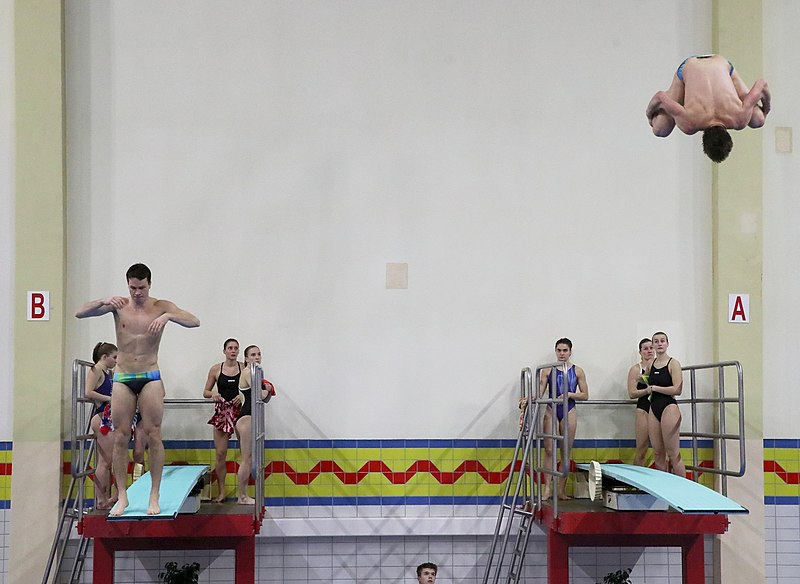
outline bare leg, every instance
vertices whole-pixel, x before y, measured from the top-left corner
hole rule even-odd
[[[634,465],[645,466],[647,452],[649,445],[649,440],[648,421],[649,413],[636,407],[635,414],[635,427],[636,447],[634,459]]]
[[[95,500],[97,509],[105,510],[110,508],[113,503],[111,495],[111,468],[113,456],[114,442],[114,437],[113,433],[102,434],[99,430],[101,423],[101,416],[98,414],[91,419],[91,426],[95,436],[96,448],[96,462],[94,472]]]
[[[254,504],[256,500],[247,495],[247,485],[251,475],[252,457],[251,430],[251,416],[244,416],[236,422],[236,432],[240,445],[240,454],[241,454],[237,476],[237,503],[245,505]]]
[[[164,385],[160,379],[150,382],[144,386],[139,397],[139,407],[142,418],[140,424],[145,435],[150,454],[150,462],[151,490],[147,512],[148,516],[160,513],[159,497],[164,461],[164,451],[161,433],[161,425],[163,418]]]
[[[145,452],[147,445],[147,438],[144,431],[137,431],[134,435],[133,460],[134,464],[139,464],[144,466],[145,460]]]
[[[543,440],[544,444],[545,454],[543,462],[543,468],[547,471],[553,471],[552,459],[554,444],[553,439],[547,438]],[[553,410],[548,406],[543,417],[543,434],[553,434]],[[543,491],[542,498],[546,500],[552,496],[551,484],[552,476],[549,472],[542,473],[543,487]]]
[[[115,428],[113,433],[114,443],[112,464],[113,472],[117,488],[118,499],[110,511],[109,516],[120,516],[128,505],[127,490],[128,445],[130,440],[132,419],[136,408],[137,398],[127,386],[118,382],[114,382],[112,390],[111,405],[112,420]]]
[[[225,487],[228,444],[230,439],[230,435],[215,428],[214,431],[215,455],[215,468],[219,490],[218,489],[218,496],[212,500],[218,503],[224,502],[226,498]]]
[[[568,451],[567,462],[567,466],[565,470],[565,475],[559,485],[559,499],[564,500],[571,499],[566,493],[566,489],[570,464],[572,448],[577,430],[577,410],[574,408],[567,413],[569,425],[569,433],[567,437]],[[560,424],[560,429],[563,433],[563,420]]]
[[[685,478],[686,474],[685,466],[682,460],[680,450],[680,427],[682,418],[679,407],[674,404],[670,404],[665,409],[662,415],[661,424],[661,432],[663,437],[666,454],[670,464],[672,473]]]
[[[667,471],[666,453],[662,433],[661,424],[656,418],[651,408],[651,410],[648,415],[649,438],[653,449],[654,457],[654,465],[656,469],[663,471]]]

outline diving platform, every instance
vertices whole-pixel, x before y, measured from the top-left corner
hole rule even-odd
[[[133,483],[127,491],[129,504],[121,515],[115,516],[108,515],[108,521],[120,521],[166,519],[175,519],[189,497],[192,491],[203,476],[209,472],[209,467],[204,465],[181,465],[177,466],[164,466],[162,475],[159,500],[160,513],[153,515],[147,513],[152,480],[150,472],[146,473]]]
[[[601,464],[600,468],[604,479],[609,478],[641,490],[665,502],[676,511],[686,514],[747,514],[748,510],[729,498],[701,484],[677,475],[646,467],[627,464]],[[590,471],[590,464],[576,464],[577,469],[584,471]]]
[[[109,520],[105,511],[86,514],[78,525],[79,533],[83,536],[94,539],[93,564],[93,584],[114,584],[115,553],[119,551],[144,550],[188,550],[229,549],[235,552],[235,584],[253,584],[255,575],[255,535],[259,532],[261,522],[254,519],[254,505],[239,505],[235,503],[203,503],[195,514],[179,514],[173,519]]]
[[[569,547],[679,547],[682,552],[682,584],[705,584],[704,535],[725,533],[730,525],[726,514],[686,514],[675,511],[618,511],[606,508],[600,500],[575,499],[561,502],[558,515],[554,514],[552,505],[545,504],[537,513],[547,534],[548,580],[549,584],[569,584]]]
[[[94,539],[93,584],[113,584],[115,556],[116,551],[151,550],[232,549],[235,554],[235,584],[253,584],[255,571],[255,535],[260,531],[261,517],[253,505],[241,505],[234,503],[199,503],[199,495],[191,495],[197,498],[198,506],[189,506],[192,512],[181,512],[192,491],[199,491],[198,482],[208,470],[207,466],[182,465],[164,467],[161,484],[159,502],[161,514],[147,515],[151,483],[150,473],[146,473],[128,489],[129,504],[122,515],[113,517],[106,511],[95,511],[84,516],[77,528],[82,536]]]

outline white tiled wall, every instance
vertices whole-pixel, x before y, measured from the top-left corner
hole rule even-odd
[[[261,537],[257,539],[256,582],[263,584],[293,583],[304,584],[357,582],[361,584],[414,583],[413,568],[423,561],[433,561],[440,565],[439,583],[477,584],[480,580],[491,540],[485,536],[392,537]],[[607,572],[634,566],[632,581],[653,584],[678,584],[681,580],[680,550],[671,548],[580,548],[572,550],[570,557],[570,584],[596,584]],[[232,584],[234,556],[230,551],[214,552],[129,552],[117,554],[115,582],[135,584],[156,582],[158,573],[168,560],[182,564],[197,561],[201,566],[200,584]],[[768,505],[765,509],[766,584],[800,584],[800,506]],[[546,584],[546,551],[544,537],[538,536],[530,542],[522,580],[526,584]],[[0,584],[6,584],[8,563],[8,538],[11,510],[0,510]],[[711,544],[706,540],[706,578],[711,581]],[[91,583],[91,554],[80,582]]]
[[[765,546],[766,584],[800,584],[800,507],[793,505],[767,505],[765,509]]]
[[[8,552],[11,515],[11,509],[0,509],[0,584],[5,584],[8,567]]]

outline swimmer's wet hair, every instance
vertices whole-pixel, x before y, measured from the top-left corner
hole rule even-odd
[[[653,341],[649,338],[644,338],[639,341],[639,351],[643,350],[642,349],[642,347],[645,343],[649,343]]]
[[[722,126],[712,126],[704,131],[702,139],[704,153],[713,161],[717,163],[723,162],[729,155],[733,146],[733,141],[727,129]]]
[[[239,344],[238,340],[234,338],[230,338],[226,339],[223,345],[223,350],[227,349],[228,344],[232,342],[235,343],[236,343],[237,347]]]

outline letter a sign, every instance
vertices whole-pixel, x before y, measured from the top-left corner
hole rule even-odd
[[[27,291],[27,320],[32,321],[49,321],[49,291]]]
[[[749,294],[729,294],[729,307],[728,311],[729,323],[750,323]]]

